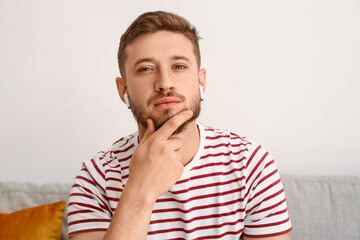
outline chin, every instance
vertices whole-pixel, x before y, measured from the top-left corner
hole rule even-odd
[[[132,102],[132,100],[130,97],[131,110],[133,114],[136,121],[140,124],[146,129],[148,128],[147,123],[147,119],[150,118],[153,120],[156,131],[167,121],[172,117],[178,113],[184,110],[189,109],[193,111],[193,116],[179,127],[173,134],[174,135],[184,132],[187,128],[190,123],[197,119],[200,114],[201,108],[201,104],[200,95],[193,97],[189,102],[189,106],[185,106],[185,102],[182,104],[168,108],[159,109],[157,108],[146,108],[140,105],[137,105],[136,102]]]
[[[169,111],[163,114],[164,115],[160,118],[157,118],[149,117],[152,118],[155,124],[155,129],[158,130],[166,122],[172,117],[178,113],[187,109],[185,108],[177,111],[172,112],[170,111]],[[180,126],[180,127],[176,129],[172,135],[176,135],[184,132],[187,128],[190,123],[197,119],[198,115],[199,114],[196,114],[194,115]],[[167,110],[169,110],[168,108]]]
[[[150,113],[150,118],[154,121],[155,125],[155,129],[157,130],[166,122],[172,117],[178,113],[184,110],[185,110],[185,108],[181,110],[167,109],[163,109],[159,115],[161,116],[152,116]]]

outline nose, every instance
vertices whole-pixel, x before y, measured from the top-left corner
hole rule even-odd
[[[165,92],[174,91],[175,89],[175,83],[172,78],[170,72],[164,69],[164,70],[161,71],[161,70],[158,71],[158,75],[155,84],[155,90],[159,92]]]

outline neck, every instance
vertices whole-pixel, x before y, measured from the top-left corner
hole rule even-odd
[[[199,130],[195,119],[194,121],[190,122],[184,131],[176,135],[170,137],[173,138],[178,138],[183,141],[183,143],[182,147],[178,150],[181,154],[182,158],[181,161],[185,167],[193,158],[196,154],[198,150],[200,143],[200,130]],[[138,122],[138,131],[139,141],[140,143],[146,131],[146,128]]]

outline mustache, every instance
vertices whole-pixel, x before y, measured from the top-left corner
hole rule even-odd
[[[174,97],[178,98],[182,101],[184,101],[187,99],[184,96],[175,92],[170,92],[166,93],[162,92],[159,92],[159,93],[149,98],[147,102],[147,106],[149,106],[155,101],[163,97]]]

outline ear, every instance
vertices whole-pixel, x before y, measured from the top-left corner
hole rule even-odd
[[[123,103],[124,102],[125,103],[124,93],[125,94],[127,90],[127,87],[125,79],[120,77],[116,77],[116,83],[118,92],[120,97]]]
[[[207,69],[203,68],[199,71],[199,83],[202,87],[205,94],[206,88],[206,70]]]

